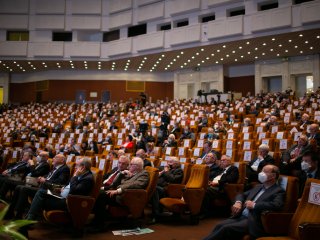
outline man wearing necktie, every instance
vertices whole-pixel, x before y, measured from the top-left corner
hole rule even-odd
[[[61,154],[57,154],[53,159],[53,170],[45,177],[46,174],[41,174],[37,179],[38,183],[40,184],[39,187],[36,187],[24,185],[17,186],[15,189],[10,207],[7,213],[6,218],[8,219],[12,218],[21,219],[25,210],[25,209],[28,204],[28,198],[31,197],[33,198],[39,188],[44,189],[52,188],[53,185],[65,185],[68,181],[70,177],[70,171],[69,167],[65,164],[66,160],[65,156]],[[48,152],[42,152],[38,155],[43,159],[40,161],[47,161],[48,157]],[[16,210],[16,214],[14,213]]]
[[[273,165],[265,165],[263,168],[258,177],[261,184],[246,192],[237,196],[234,204],[232,207],[232,217],[217,225],[213,230],[204,240],[227,240],[242,239],[244,235],[250,234],[250,237],[253,239],[267,235],[264,230],[261,220],[261,213],[265,211],[280,211],[284,204],[285,192],[277,183],[279,175],[279,170],[277,166]]]
[[[42,212],[42,210],[66,210],[67,206],[66,199],[69,194],[78,195],[88,196],[91,192],[93,188],[94,184],[94,180],[93,175],[91,171],[91,159],[86,157],[80,159],[77,163],[75,172],[68,185],[61,189],[58,197],[48,194],[48,191],[45,189],[39,189],[36,194],[31,204],[31,206],[26,218],[29,220],[35,220]]]
[[[4,171],[0,175],[0,197],[1,199],[5,199],[7,193],[10,189],[13,190],[18,185],[24,184],[24,179],[27,175],[33,169],[34,163],[32,159],[32,154],[27,151],[23,153],[22,160],[18,162]],[[18,178],[16,179],[10,178],[14,176],[18,176]]]
[[[110,173],[106,174],[104,177],[103,185],[101,188],[100,194],[102,194],[104,193],[112,187],[117,181],[121,181],[120,177],[120,173],[125,170],[127,170],[130,162],[129,156],[123,155],[119,158],[117,167],[112,169]]]
[[[134,157],[130,163],[129,170],[123,170],[118,178],[122,180],[114,183],[110,189],[104,192],[100,192],[96,200],[93,210],[95,216],[91,224],[92,226],[88,231],[95,232],[99,232],[104,230],[104,222],[106,214],[106,205],[121,205],[122,197],[122,193],[129,189],[145,189],[149,182],[149,173],[143,168],[144,164],[142,159],[138,157]]]

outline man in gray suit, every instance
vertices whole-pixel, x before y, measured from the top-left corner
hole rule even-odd
[[[259,174],[258,178],[262,184],[244,193],[237,196],[236,201],[232,207],[232,217],[217,225],[214,229],[204,240],[217,240],[242,239],[244,235],[249,234],[252,239],[268,235],[264,231],[261,219],[261,213],[264,211],[279,211],[284,205],[285,192],[281,187],[276,184],[279,176],[279,170],[277,166],[267,164]]]
[[[149,182],[149,175],[147,171],[143,169],[144,164],[143,160],[138,157],[134,157],[130,163],[129,170],[122,171],[118,178],[114,180],[114,182],[109,190],[105,191],[101,191],[96,200],[93,210],[95,216],[92,222],[92,228],[89,229],[90,232],[96,232],[103,231],[104,227],[104,221],[106,214],[106,205],[119,205],[121,202],[123,194],[126,190],[131,189],[145,189]]]

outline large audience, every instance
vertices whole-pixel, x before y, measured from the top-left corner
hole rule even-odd
[[[69,194],[82,195],[86,196],[90,195],[96,184],[91,170],[93,166],[104,172],[103,181],[98,187],[100,191],[92,211],[95,216],[88,228],[89,232],[104,231],[108,206],[121,205],[123,193],[129,189],[146,189],[149,181],[147,166],[159,168],[159,177],[157,185],[148,203],[152,210],[150,224],[154,224],[171,214],[160,203],[160,199],[167,197],[166,190],[169,184],[182,184],[184,180],[186,165],[207,164],[210,173],[206,190],[198,217],[201,219],[215,216],[218,211],[215,200],[219,199],[226,202],[226,209],[230,209],[235,220],[220,223],[205,239],[237,239],[247,234],[254,238],[266,235],[259,219],[253,223],[250,215],[258,219],[262,210],[279,211],[284,204],[284,190],[277,185],[279,176],[293,176],[299,178],[299,196],[303,194],[304,184],[308,178],[320,179],[320,171],[318,165],[318,156],[320,144],[319,124],[320,114],[319,104],[320,92],[311,92],[299,98],[289,89],[283,92],[273,93],[261,92],[255,96],[248,95],[239,99],[229,99],[225,102],[215,101],[211,104],[203,103],[197,99],[149,102],[144,99],[105,103],[68,104],[64,103],[32,103],[17,105],[1,105],[0,112],[1,135],[0,156],[0,197],[11,204],[5,219],[25,219],[34,220],[42,218],[42,210],[60,209],[67,210],[66,199]],[[232,200],[227,193],[226,184],[243,184],[244,193]],[[54,191],[60,198],[48,196],[48,189]],[[245,168],[240,168],[238,164],[244,164]],[[263,205],[266,200],[270,205]],[[107,160],[110,164],[104,164]]]

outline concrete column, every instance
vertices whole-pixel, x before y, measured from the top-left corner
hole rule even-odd
[[[289,63],[288,61],[284,61],[282,64],[282,91],[286,90],[290,84],[290,76],[289,67]]]
[[[8,103],[9,101],[9,88],[10,78],[10,74],[8,73],[1,73],[0,76],[0,87],[4,88],[3,89],[3,103]]]

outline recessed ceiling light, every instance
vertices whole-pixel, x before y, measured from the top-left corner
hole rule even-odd
[[[59,65],[59,63],[56,63],[56,65]]]
[[[171,66],[173,63],[174,62],[170,62]]]
[[[198,63],[197,66],[200,66],[202,64]]]
[[[305,44],[308,44],[308,41],[305,41]]]
[[[295,47],[296,48],[298,48],[297,44]]]
[[[74,68],[74,66],[71,66],[71,68]]]
[[[266,43],[261,44],[264,46],[266,46]]]
[[[199,55],[198,51],[196,54],[197,55]]]
[[[28,64],[31,64],[31,62],[28,62]]]
[[[255,59],[258,59],[258,56],[255,56]]]
[[[137,71],[140,71],[140,69],[137,69]]]
[[[211,56],[214,56],[216,54],[212,53]]]
[[[221,46],[224,48],[226,48],[226,45]]]
[[[235,59],[233,60],[237,62],[239,60]]]
[[[188,59],[188,63],[189,62],[192,60]]]
[[[202,51],[204,51],[203,47],[201,50]]]
[[[196,57],[193,56],[190,58],[194,59]]]
[[[164,69],[167,70],[167,68]]]
[[[277,55],[278,56],[280,56],[279,52]]]
[[[132,60],[128,59],[127,62],[130,62]]]
[[[300,51],[301,55],[303,52],[304,51]]]
[[[229,54],[227,54],[226,57],[229,57]]]
[[[288,50],[285,50],[285,52],[288,52]]]
[[[157,59],[160,61],[163,59],[161,58]]]
[[[85,65],[87,62],[88,61],[84,61]]]
[[[147,60],[147,57],[144,57],[144,60]]]
[[[291,38],[290,40],[289,38],[288,42],[292,42]]]
[[[225,59],[222,58],[219,60],[223,61]]]
[[[164,53],[162,56],[161,54],[161,57],[165,57]]]
[[[242,49],[242,46],[239,46],[239,49]]]
[[[241,58],[244,58],[243,54],[242,56],[241,54]]]
[[[203,60],[200,62],[204,63],[206,61]]]
[[[273,50],[274,49],[270,49],[271,53]]]
[[[61,68],[60,64],[58,67],[59,68]]]
[[[251,43],[249,41],[245,43],[248,45]]]
[[[187,65],[187,63],[184,63],[184,65]]]
[[[320,36],[318,34],[317,39],[320,39]]]
[[[275,41],[275,38],[270,39],[273,41]]]
[[[177,54],[177,58],[180,58],[179,54],[178,56]]]
[[[257,46],[255,49],[256,50],[258,50]]]
[[[180,54],[184,54],[183,50],[182,52],[181,50]]]
[[[265,55],[265,53],[262,53],[262,55]]]
[[[33,69],[36,70],[35,66]]]
[[[17,64],[18,67],[21,65]]]
[[[250,51],[246,54],[250,55],[252,53]]]
[[[299,37],[303,37],[303,34],[299,34]]]
[[[220,62],[217,61],[214,63],[218,64]]]
[[[218,52],[220,52],[219,48],[217,51]]]
[[[72,63],[72,60],[68,61],[71,63]]]
[[[21,70],[24,72],[25,72],[25,69]]]
[[[185,66],[180,66],[180,68],[183,68]]]
[[[233,50],[232,53],[235,53],[237,51]]]
[[[312,50],[313,48],[311,45],[310,49]]]
[[[282,47],[282,44],[277,45],[280,47]]]
[[[208,60],[211,58],[207,57],[205,58]]]
[[[15,64],[16,64],[16,61],[12,62]]]

